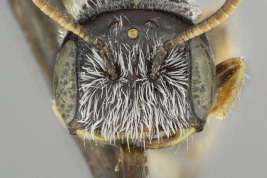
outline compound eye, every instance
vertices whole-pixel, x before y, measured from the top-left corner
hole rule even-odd
[[[216,81],[215,74],[215,67],[212,55],[207,45],[202,41],[200,37],[195,37],[194,39],[190,40],[190,48],[192,61],[191,64],[191,95],[193,103],[194,112],[200,119],[205,120],[207,117],[209,113],[212,106],[215,94]]]
[[[76,60],[77,48],[74,42],[75,41],[69,40],[71,41],[66,42],[59,53],[57,59],[54,72],[54,88],[55,100],[59,111],[62,118],[66,124],[70,122],[74,117],[76,112],[77,94],[77,87],[76,64]]]

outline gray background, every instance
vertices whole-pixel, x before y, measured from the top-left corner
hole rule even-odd
[[[52,112],[51,105],[52,98],[32,54],[16,21],[5,1],[1,0],[0,5],[0,92],[0,177],[10,178],[21,177],[25,178],[46,177],[90,177],[90,173],[74,141]],[[266,57],[267,35],[266,22],[267,10],[267,1],[255,1],[243,0],[235,15],[232,19],[237,20],[237,24],[232,26],[237,33],[235,46],[240,49],[240,55],[246,59],[247,69],[246,73],[252,79],[246,80],[242,88],[240,99],[235,102],[235,106],[225,119],[220,121],[215,118],[210,118],[209,123],[203,132],[195,136],[193,143],[189,142],[188,151],[194,147],[194,143],[201,139],[205,142],[210,142],[205,149],[207,153],[198,166],[203,165],[196,176],[200,178],[227,177],[240,177],[244,178],[257,177],[267,177],[267,154],[266,149],[267,121],[266,117],[267,103],[266,90],[267,62]],[[174,165],[175,159],[179,160],[180,153],[188,150],[186,143],[179,148],[148,153],[152,167],[162,162],[165,157],[168,161],[166,165],[170,164]],[[160,168],[158,177],[164,177],[164,163]],[[200,8],[204,9],[210,6],[209,2],[217,2],[201,0],[205,4]],[[185,165],[189,170],[195,165]],[[153,173],[151,177],[157,177]]]

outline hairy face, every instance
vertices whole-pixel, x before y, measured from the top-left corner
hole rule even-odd
[[[186,93],[188,89],[188,83],[187,62],[189,56],[184,47],[180,47],[173,50],[168,56],[160,68],[158,79],[154,82],[149,76],[149,72],[151,68],[155,54],[156,44],[153,46],[138,43],[131,48],[124,44],[117,45],[119,48],[112,46],[114,59],[114,63],[119,75],[118,79],[114,81],[110,80],[105,60],[99,56],[96,51],[85,47],[86,52],[83,57],[84,62],[79,75],[79,92],[80,96],[79,109],[79,113],[81,113],[81,122],[86,125],[86,129],[91,132],[100,131],[103,136],[108,140],[121,133],[125,133],[126,136],[134,140],[141,140],[145,136],[152,138],[153,136],[160,137],[160,132],[164,132],[168,136],[177,130],[188,126],[187,119],[189,118],[190,108],[186,98]]]
[[[107,140],[113,140],[122,135],[128,139],[135,141],[141,141],[148,139],[167,137],[189,126],[188,120],[191,116],[190,111],[191,109],[187,95],[189,87],[189,60],[190,56],[189,52],[188,43],[178,46],[168,53],[166,58],[159,67],[159,72],[157,76],[157,80],[153,80],[149,75],[159,46],[163,45],[165,40],[176,34],[178,28],[181,31],[187,28],[184,26],[173,25],[178,20],[170,15],[166,15],[159,12],[147,11],[145,12],[136,10],[132,11],[127,10],[106,14],[97,18],[92,22],[86,23],[87,29],[95,29],[94,34],[102,40],[106,41],[111,51],[111,61],[103,58],[96,49],[81,40],[79,42],[80,51],[78,57],[81,64],[78,77],[79,99],[77,121],[85,126],[85,130],[93,135],[96,133],[100,134]],[[118,76],[116,80],[112,81],[109,72],[110,61],[114,67]],[[128,34],[131,30],[135,34]]]
[[[75,49],[75,56],[70,58],[76,60],[76,77],[71,76],[71,80],[75,78],[75,90],[65,91],[71,96],[77,95],[77,99],[61,98],[62,91],[68,87],[62,86],[56,95],[56,99],[59,105],[59,110],[65,112],[63,119],[75,129],[83,129],[84,133],[90,134],[90,139],[94,139],[94,134],[106,141],[112,142],[119,138],[123,140],[138,142],[155,139],[160,140],[180,133],[180,137],[185,130],[191,126],[195,128],[199,127],[198,131],[202,130],[213,100],[214,86],[214,71],[213,60],[205,36],[198,37],[193,40],[176,46],[162,56],[159,49],[168,40],[192,26],[199,12],[196,8],[192,8],[186,1],[133,1],[125,1],[119,5],[117,0],[109,2],[104,0],[96,4],[89,0],[79,15],[79,21],[89,32],[103,43],[104,48],[99,49],[69,32],[65,39],[62,47],[72,41],[70,49]],[[61,107],[61,102],[63,107],[77,105],[71,112]],[[205,79],[205,86],[200,85]],[[68,106],[63,102],[71,102]]]

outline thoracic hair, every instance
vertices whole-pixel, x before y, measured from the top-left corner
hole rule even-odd
[[[71,14],[79,21],[85,21],[98,15],[104,12],[108,12],[125,9],[137,9],[156,10],[160,10],[171,13],[178,14],[185,17],[185,18],[190,19],[193,21],[197,20],[197,19],[201,13],[200,9],[194,6],[192,6],[197,4],[195,0],[85,0],[85,5],[82,9],[79,4],[75,4],[73,8],[71,8],[72,10]]]

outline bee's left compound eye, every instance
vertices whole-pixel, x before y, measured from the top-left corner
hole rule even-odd
[[[215,94],[215,87],[216,89],[215,82],[216,84],[215,77],[215,68],[213,58],[209,48],[206,45],[200,37],[195,37],[194,39],[190,40],[190,46],[191,50],[190,51],[192,59],[191,64],[191,94],[194,111],[197,116],[201,119],[204,120],[207,118],[213,103],[214,98]]]
[[[77,49],[75,44],[74,41],[70,40],[71,41],[66,42],[59,53],[57,59],[54,74],[54,86],[55,100],[60,114],[62,118],[66,124],[70,122],[74,117],[76,112],[77,92],[77,88],[76,65],[76,59]]]

